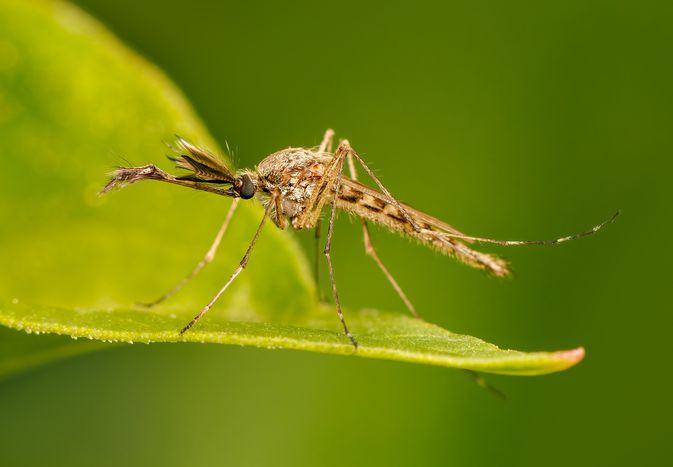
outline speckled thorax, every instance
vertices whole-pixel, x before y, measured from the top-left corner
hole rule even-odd
[[[258,165],[256,169],[260,179],[261,189],[265,192],[270,193],[277,189],[281,195],[283,212],[291,221],[304,211],[306,205],[318,183],[322,178],[325,172],[326,165],[330,162],[331,158],[330,154],[320,154],[304,148],[289,148],[269,155]]]

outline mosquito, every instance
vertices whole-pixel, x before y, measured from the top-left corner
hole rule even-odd
[[[556,244],[594,234],[615,219],[620,213],[586,231],[550,240],[501,240],[465,235],[451,226],[396,199],[346,140],[341,140],[333,153],[334,131],[328,128],[318,148],[292,147],[278,151],[266,157],[254,168],[234,172],[220,159],[205,149],[177,136],[177,154],[169,157],[177,168],[187,170],[186,175],[174,176],[152,165],[117,168],[100,194],[143,180],[156,180],[233,198],[223,223],[206,254],[191,272],[169,291],[154,301],[143,305],[149,308],[158,305],[176,293],[212,261],[241,199],[246,200],[257,198],[265,208],[262,219],[241,261],[224,285],[204,308],[180,330],[181,335],[191,329],[211,308],[247,265],[267,218],[271,219],[278,228],[284,229],[289,225],[296,230],[315,229],[316,246],[315,273],[317,282],[322,211],[329,206],[328,229],[323,253],[326,258],[336,312],[346,335],[355,348],[359,345],[348,327],[341,308],[331,256],[332,237],[336,211],[341,210],[360,218],[366,254],[375,262],[412,315],[420,318],[414,306],[377,254],[370,236],[368,222],[375,223],[416,240],[472,267],[484,270],[499,278],[510,274],[508,262],[494,255],[480,252],[467,245],[475,243],[489,243],[501,245],[539,245]],[[377,190],[358,181],[355,162],[359,163],[378,188]],[[346,164],[350,177],[343,174]]]

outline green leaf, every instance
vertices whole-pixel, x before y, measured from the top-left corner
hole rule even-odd
[[[7,326],[35,333],[55,333],[97,340],[149,343],[154,342],[192,342],[249,345],[267,348],[284,348],[347,355],[398,360],[512,375],[535,375],[563,370],[583,359],[584,350],[580,348],[568,351],[529,353],[501,349],[474,337],[455,334],[429,323],[399,314],[374,310],[348,311],[349,322],[356,331],[359,344],[357,351],[339,329],[331,306],[316,307],[310,315],[289,325],[266,323],[226,321],[220,313],[210,316],[195,328],[181,336],[178,331],[191,316],[181,311],[142,311],[118,308],[107,310],[80,309],[74,310],[45,307],[0,305],[0,322]]]
[[[249,265],[209,314],[192,330],[180,337],[178,331],[218,289],[242,256],[263,213],[257,204],[243,201],[215,262],[168,304],[149,311],[128,307],[131,302],[154,299],[185,275],[203,254],[224,216],[230,200],[146,181],[100,200],[95,194],[106,181],[105,173],[128,158],[134,165],[153,163],[168,167],[161,144],[177,133],[221,153],[184,98],[162,73],[127,49],[97,23],[72,6],[59,2],[4,1],[0,7],[0,152],[4,168],[0,173],[0,210],[7,221],[0,230],[0,256],[5,267],[0,270],[0,324],[32,333],[54,333],[96,340],[77,342],[55,336],[33,336],[4,329],[0,337],[0,376],[66,356],[110,346],[99,341],[144,342],[194,341],[302,350],[408,361],[497,373],[528,375],[560,371],[580,361],[584,350],[547,353],[527,353],[503,350],[473,337],[458,335],[403,314],[369,310],[344,310],[360,345],[356,352],[344,335],[332,307],[316,305],[316,292],[306,261],[291,233],[269,226],[264,230]]]

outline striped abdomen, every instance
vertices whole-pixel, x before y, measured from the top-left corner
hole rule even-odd
[[[337,208],[354,214],[367,220],[387,227],[392,230],[416,239],[425,244],[435,248],[447,255],[456,257],[460,261],[473,267],[486,270],[497,276],[505,276],[509,274],[508,264],[503,260],[495,256],[473,250],[459,240],[450,237],[450,234],[459,234],[461,233],[449,225],[433,217],[414,209],[400,202],[401,206],[416,224],[419,229],[418,232],[400,209],[388,200],[386,195],[356,181],[343,177],[337,201]]]

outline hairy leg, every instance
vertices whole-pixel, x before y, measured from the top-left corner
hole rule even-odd
[[[321,227],[322,223],[320,217],[315,225],[314,230],[314,244],[315,248],[314,253],[314,278],[316,286],[317,292],[316,297],[319,302],[323,302],[324,298],[320,284],[320,247]]]
[[[349,152],[360,164],[382,192],[386,195],[393,206],[395,206],[404,217],[407,222],[411,225],[414,231],[418,232],[422,231],[420,227],[413,218],[401,204],[386,188],[375,174],[358,154],[358,153],[349,146]]]
[[[356,350],[358,343],[350,332],[347,326],[343,315],[337,290],[333,266],[331,259],[331,248],[333,229],[336,210],[336,202],[341,182],[341,177],[343,169],[344,157],[348,152],[342,142],[335,153],[335,159],[338,160],[337,167],[337,175],[334,180],[332,204],[330,214],[326,243],[324,253],[327,260],[331,283],[333,297],[335,302],[336,310],[343,327],[345,333],[348,337]]]
[[[282,230],[284,230],[286,226],[286,220],[283,209],[282,204],[281,191],[277,188],[275,188],[273,196],[273,204],[275,208],[275,216],[274,221],[277,226]]]
[[[319,216],[314,227],[315,256],[314,259],[314,278],[317,289],[317,295],[316,297],[319,302],[323,302],[324,300],[320,286],[320,263],[319,259],[320,253],[321,221]],[[328,128],[325,133],[322,141],[318,149],[318,153],[331,153],[334,134],[334,130]]]
[[[331,151],[334,134],[334,130],[330,129],[327,129],[323,137],[323,140],[318,148],[317,152],[322,153],[330,153]]]
[[[246,266],[263,227],[273,205],[273,202],[268,204],[263,217],[251,242],[244,256],[240,262],[237,268],[222,288],[218,292],[212,300],[202,309],[200,313],[193,318],[180,332],[181,335],[192,327],[205,315],[219,298],[242,271]]]
[[[342,142],[334,153],[331,159],[327,165],[320,181],[315,187],[311,196],[307,202],[304,210],[297,219],[293,221],[293,226],[298,229],[309,229],[314,227],[320,216],[323,207],[330,197],[330,191],[329,187],[333,187],[336,179],[341,176],[343,169],[343,160],[347,153],[347,149]]]
[[[468,241],[472,241],[510,246],[519,245],[545,245],[561,243],[592,235],[596,233],[606,226],[610,224],[620,215],[620,211],[615,212],[610,218],[584,231],[570,235],[554,239],[546,240],[500,240],[488,238],[465,235],[457,232],[442,232],[440,236],[437,233],[421,229],[409,213],[390,193],[358,154],[351,147],[351,153],[363,167],[367,173],[375,182],[379,188],[389,199],[411,225],[417,233],[423,232],[429,235],[445,240],[449,238]]]
[[[415,308],[402,289],[379,257],[372,243],[367,223],[363,218],[361,221],[362,225],[365,251],[366,254],[372,258],[384,274],[393,288],[395,290],[410,312],[415,318],[420,318],[420,317]],[[350,175],[353,180],[357,180],[357,172],[350,151],[347,157]]]

